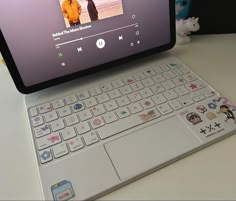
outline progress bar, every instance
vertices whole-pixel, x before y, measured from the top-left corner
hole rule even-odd
[[[138,25],[138,23],[134,23],[136,24],[133,24],[125,26],[115,29],[107,31],[92,35],[88,36],[73,40],[62,43],[57,44],[54,46],[58,47],[72,43],[77,41],[81,41],[86,39],[94,37],[108,33],[116,31],[123,29],[125,29],[131,27],[137,27]]]

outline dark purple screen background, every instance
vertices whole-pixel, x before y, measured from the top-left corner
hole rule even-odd
[[[91,23],[92,28],[69,34],[61,37],[60,41],[53,41],[52,33],[55,33],[67,30],[65,24],[61,11],[59,0],[6,0],[0,2],[0,26],[21,76],[25,86],[30,86],[92,67],[102,64],[146,50],[170,43],[169,1],[165,0],[123,0],[123,8],[124,14],[110,18]],[[83,37],[126,26],[134,23],[138,23],[138,27],[132,27],[108,33],[59,47],[61,49],[56,49],[55,44]],[[96,41],[102,37],[106,42],[106,46],[102,49],[96,48]],[[59,52],[64,53],[63,60],[57,57]],[[77,48],[82,47],[84,52],[78,53]],[[121,34],[125,38],[121,41],[117,40]],[[60,65],[62,61],[66,63],[65,68]],[[136,31],[141,32],[137,37]],[[133,47],[130,46],[131,42],[135,44]],[[142,42],[137,46],[137,41]],[[135,20],[131,17],[135,15]]]

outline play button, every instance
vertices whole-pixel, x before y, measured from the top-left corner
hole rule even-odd
[[[103,39],[98,39],[96,43],[97,47],[100,49],[104,48],[106,43],[105,44],[105,40]]]

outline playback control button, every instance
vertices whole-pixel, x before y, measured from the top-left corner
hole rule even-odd
[[[99,49],[103,49],[105,47],[106,43],[104,39],[98,39],[96,43],[96,45]]]

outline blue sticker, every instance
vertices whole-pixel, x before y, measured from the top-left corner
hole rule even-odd
[[[216,109],[217,107],[217,105],[213,103],[209,103],[208,106],[210,109]]]
[[[52,186],[51,185],[51,189],[54,201],[67,201],[74,197],[75,195],[71,182],[66,180],[64,180],[60,182]]]
[[[79,110],[84,106],[81,104],[75,104],[74,107],[75,110]]]
[[[44,151],[40,156],[44,161],[49,160],[47,159],[51,158],[51,152],[49,151]]]

